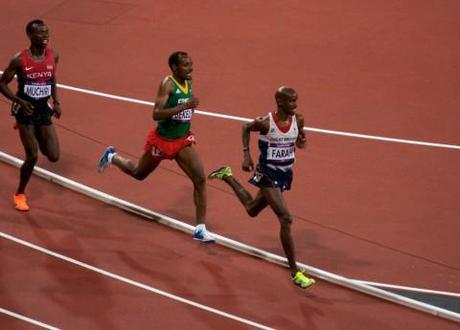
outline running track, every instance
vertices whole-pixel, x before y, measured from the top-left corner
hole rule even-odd
[[[281,84],[290,84],[300,92],[300,109],[307,117],[306,125],[312,127],[452,145],[460,145],[458,109],[459,48],[456,41],[459,5],[453,1],[406,2],[356,1],[345,6],[339,2],[234,2],[228,3],[203,2],[199,8],[183,3],[136,1],[43,1],[39,10],[26,2],[2,4],[0,60],[5,65],[13,53],[28,44],[23,32],[24,23],[37,16],[46,19],[52,31],[52,46],[60,51],[59,81],[65,84],[151,102],[160,78],[168,72],[165,60],[172,50],[185,49],[192,54],[195,64],[195,94],[201,98],[200,110],[251,118],[273,109],[273,91]],[[270,327],[284,329],[420,329],[455,329],[454,323],[322,282],[305,293],[288,283],[286,269],[216,246],[202,246],[180,233],[107,206],[34,177],[29,188],[32,212],[21,215],[11,208],[11,195],[17,184],[17,169],[0,163],[2,182],[0,189],[0,231],[80,261],[153,287]],[[459,230],[460,155],[457,150],[334,136],[311,132],[309,150],[299,153],[294,188],[286,197],[295,219],[294,231],[299,261],[351,278],[460,293],[458,240]],[[1,307],[57,327],[68,328],[158,328],[231,329],[247,327],[242,323],[161,297],[153,293],[47,256],[8,240],[1,239]],[[57,124],[62,147],[62,161],[51,165],[41,158],[39,166],[127,200],[193,224],[191,185],[173,162],[165,162],[151,178],[139,184],[113,170],[101,176],[94,172],[94,162],[107,144],[115,144],[122,153],[134,157],[140,155],[145,135],[151,125],[148,106],[118,101],[61,89],[64,116]],[[219,183],[209,183],[209,222],[213,231],[281,255],[276,219],[267,211],[258,220],[249,220],[227,188]],[[197,115],[193,123],[206,171],[227,162],[233,166],[238,177],[248,177],[239,168],[241,152],[239,134],[241,122]],[[23,157],[11,119],[1,120],[1,150],[18,157]],[[26,328],[25,322],[0,313],[0,322],[6,328]],[[6,114],[9,105],[0,103]]]

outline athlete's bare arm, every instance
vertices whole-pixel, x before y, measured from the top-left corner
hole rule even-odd
[[[53,114],[56,118],[60,118],[61,116],[61,107],[60,100],[57,94],[57,79],[55,74],[52,81],[52,96],[51,94],[53,101]],[[56,65],[58,64],[59,60],[59,55],[57,52],[53,51],[54,55],[54,61]]]
[[[197,107],[199,102],[198,98],[192,97],[187,103],[180,104],[175,107],[169,108],[164,108],[166,104],[170,94],[175,86],[172,81],[166,77],[160,84],[155,102],[153,114],[153,120],[159,120],[166,119],[170,118],[176,114],[187,109],[193,109]]]
[[[247,123],[242,126],[242,139],[244,156],[242,165],[242,169],[247,172],[254,170],[254,163],[251,156],[250,151],[250,132],[259,132],[262,134],[267,134],[269,129],[269,116],[259,117],[251,122]]]
[[[22,67],[22,62],[19,53],[13,57],[8,66],[4,71],[4,72],[0,78],[0,91],[5,97],[14,102],[20,104],[27,114],[31,114],[33,107],[30,103],[16,96],[11,90],[8,85],[14,77],[14,75],[20,71]]]
[[[303,127],[304,127],[304,118],[302,114],[296,114],[296,119],[299,133],[297,138],[296,143],[297,148],[304,149],[307,147],[307,141]]]

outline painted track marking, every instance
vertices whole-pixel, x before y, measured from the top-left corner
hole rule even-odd
[[[460,145],[448,144],[433,142],[422,141],[405,139],[371,135],[340,131],[309,127],[304,127],[304,130],[317,133],[341,136],[355,138],[380,141],[413,145],[460,150]],[[76,92],[122,101],[154,107],[154,102],[116,95],[97,91],[63,84],[57,84],[58,87]],[[197,114],[219,118],[239,121],[248,122],[253,118],[249,118],[199,110],[195,110],[196,115]],[[4,71],[0,71],[1,75]]]
[[[26,322],[40,327],[43,328],[51,330],[59,330],[59,328],[54,327],[50,325],[30,318],[20,314],[11,311],[0,307],[0,313],[2,313],[17,319],[19,319]]]
[[[33,174],[72,190],[114,206],[187,233],[190,235],[195,227],[176,219],[142,207],[95,189],[51,172],[37,166],[35,166]],[[460,314],[441,308],[396,294],[357,281],[298,262],[296,263],[299,267],[306,270],[311,275],[332,283],[386,300],[415,309],[434,315],[452,320],[460,323]],[[286,258],[280,256],[223,236],[215,234],[216,239],[216,243],[241,252],[287,267],[287,262]],[[13,166],[20,167],[23,162],[19,159],[0,151],[0,160]]]
[[[237,321],[241,323],[255,327],[259,329],[264,329],[268,330],[272,328],[266,326],[228,313],[187,299],[181,297],[155,288],[151,286],[141,283],[102,269],[63,255],[10,235],[0,231],[0,237],[14,242],[40,252],[53,257],[67,262],[80,267],[113,279],[159,295],[175,301],[195,307],[217,315]]]

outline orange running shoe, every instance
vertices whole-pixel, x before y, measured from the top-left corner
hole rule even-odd
[[[15,207],[16,209],[20,211],[28,211],[29,209],[29,205],[28,207],[27,202],[25,194],[16,194],[13,196]]]

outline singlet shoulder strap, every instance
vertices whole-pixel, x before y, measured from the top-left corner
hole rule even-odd
[[[168,78],[172,81],[173,81],[176,86],[185,94],[188,94],[189,90],[189,85],[188,80],[185,80],[185,86],[183,86],[171,75],[169,75]]]
[[[19,57],[21,60],[23,69],[27,66],[30,60],[30,58],[28,54],[28,49],[24,49],[19,53]]]

